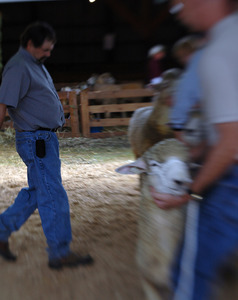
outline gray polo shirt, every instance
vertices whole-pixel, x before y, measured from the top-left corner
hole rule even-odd
[[[40,63],[27,51],[24,48],[20,47],[19,51],[9,60],[4,69],[2,79],[2,83],[0,87],[0,102],[7,105],[9,114],[14,123],[14,128],[18,130],[34,131],[40,127],[49,128],[54,128],[61,127],[65,122],[63,109],[51,77],[42,63]]]

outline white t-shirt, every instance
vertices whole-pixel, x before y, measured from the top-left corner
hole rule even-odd
[[[207,126],[208,141],[210,144],[214,144],[218,137],[215,129],[214,124],[219,123],[231,122],[238,121],[238,12],[230,15],[215,25],[210,31],[208,35],[208,43],[203,53],[199,67],[199,71],[203,95],[203,105],[205,121]]]

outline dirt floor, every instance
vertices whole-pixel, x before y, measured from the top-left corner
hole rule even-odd
[[[61,141],[62,175],[64,185],[69,197],[70,204],[73,238],[72,249],[83,254],[90,253],[95,260],[95,265],[55,271],[48,268],[47,263],[46,244],[38,212],[34,213],[20,230],[10,237],[11,250],[19,256],[15,263],[9,263],[0,258],[0,300],[121,300],[139,300],[144,299],[139,276],[135,261],[135,252],[137,233],[137,224],[139,200],[138,178],[134,176],[124,176],[115,172],[115,168],[133,158],[130,151],[126,138],[112,138],[103,140],[75,139]],[[1,144],[0,149],[0,165],[1,169],[0,182],[1,189],[0,200],[0,212],[7,208],[13,201],[19,190],[26,185],[26,168],[17,155],[13,146]]]

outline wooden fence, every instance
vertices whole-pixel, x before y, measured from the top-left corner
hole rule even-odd
[[[90,132],[90,128],[95,127],[107,127],[128,126],[130,118],[131,117],[108,118],[97,119],[91,117],[94,115],[97,114],[102,114],[106,115],[107,113],[120,112],[120,113],[127,112],[133,112],[138,108],[147,106],[151,106],[151,102],[138,102],[130,103],[98,105],[90,105],[89,101],[93,99],[95,100],[100,99],[117,99],[140,98],[151,97],[155,94],[152,90],[148,89],[126,89],[128,90],[108,91],[91,91],[85,90],[81,92],[80,97],[80,108],[81,124],[82,136],[87,137],[105,137],[113,135],[123,134],[124,133],[119,131],[109,132],[102,132],[94,133]]]
[[[68,92],[64,91],[59,91],[58,94],[63,107],[64,112],[66,120],[64,127],[69,129],[69,131],[65,131],[59,132],[57,134],[62,137],[77,137],[81,136],[80,132],[79,113],[79,105],[76,92],[72,91]]]
[[[152,105],[150,99],[154,94],[153,90],[140,88],[141,89],[129,89],[114,91],[90,91],[87,89],[82,91],[78,97],[75,91],[65,92],[67,91],[58,92],[59,97],[63,107],[66,118],[66,123],[63,131],[56,134],[61,137],[77,137],[81,136],[86,137],[106,137],[116,135],[125,134],[125,131],[117,131],[118,126],[128,126],[130,118],[129,116],[123,116],[123,113],[133,112],[138,108]],[[99,100],[108,99],[117,99],[122,102],[126,101],[131,103],[112,104],[90,105],[91,100]],[[114,131],[104,132],[91,132],[91,128],[96,128],[116,127]],[[103,115],[110,114],[113,113],[118,113],[119,117],[111,118],[112,117],[95,118],[94,115]],[[12,127],[12,123],[7,115],[5,121],[3,124],[3,128]],[[143,100],[147,98],[147,102]]]

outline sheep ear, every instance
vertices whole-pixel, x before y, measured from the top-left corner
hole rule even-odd
[[[121,167],[118,167],[115,171],[121,174],[140,174],[146,172],[146,165],[143,159],[140,158],[135,161],[129,164],[122,165]]]

